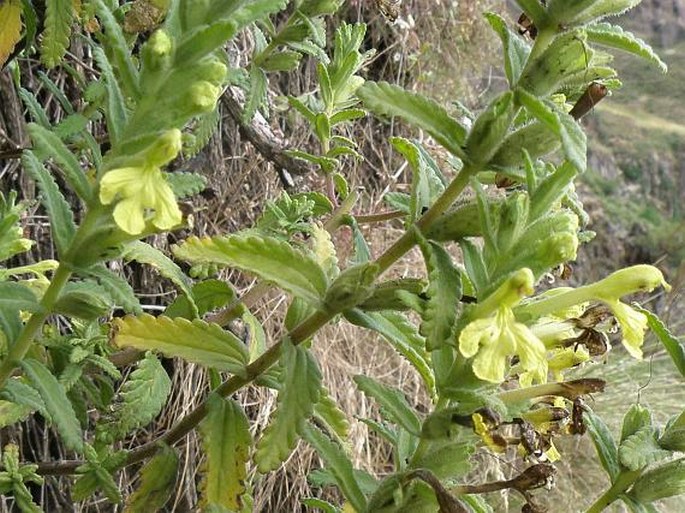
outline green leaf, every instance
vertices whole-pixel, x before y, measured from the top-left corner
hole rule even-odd
[[[225,281],[212,279],[203,281],[194,285],[192,289],[192,296],[193,300],[197,306],[197,312],[195,312],[187,296],[180,296],[171,304],[167,308],[164,313],[167,317],[182,317],[192,320],[193,318],[200,317],[211,311],[224,306],[228,304],[236,298],[235,290]]]
[[[309,508],[314,508],[319,510],[325,513],[342,513],[340,509],[328,502],[321,499],[315,498],[305,498],[301,500],[303,505]],[[307,510],[310,511],[310,509]]]
[[[299,99],[295,97],[289,96],[287,99],[290,106],[296,109],[310,124],[314,125],[315,121],[316,115],[308,106]]]
[[[571,25],[582,25],[604,17],[619,15],[639,4],[642,0],[577,0],[570,2],[567,0],[549,0],[547,4],[547,11],[552,21],[562,26]]]
[[[90,444],[85,444],[84,451],[86,463],[77,467],[76,471],[79,476],[71,490],[73,501],[80,501],[89,497],[98,489],[102,490],[109,501],[116,504],[121,502],[122,498],[118,486],[113,477],[112,473],[125,462],[127,455],[125,451],[114,452],[108,447],[101,448],[99,453]]]
[[[672,418],[667,424],[662,435],[661,436],[658,441],[659,445],[663,448],[675,451],[685,452],[685,409],[677,416]]]
[[[585,172],[587,165],[587,148],[586,135],[578,123],[568,114],[559,110],[553,103],[543,101],[519,88],[517,92],[517,98],[528,111],[532,115],[559,137],[566,159],[581,173]]]
[[[230,399],[224,399],[213,393],[207,399],[207,415],[199,427],[203,448],[207,458],[204,466],[202,480],[200,487],[202,495],[201,505],[220,505],[231,511],[242,511],[242,497],[246,490],[247,474],[247,465],[252,441],[249,422],[243,410],[238,403]]]
[[[77,158],[67,147],[57,135],[39,125],[34,123],[30,123],[27,128],[35,148],[34,153],[39,150],[41,160],[51,156],[59,166],[64,174],[66,180],[79,197],[85,201],[89,200],[91,196],[91,187],[79,163]]]
[[[93,47],[93,57],[101,71],[107,94],[106,119],[109,137],[113,146],[118,142],[127,122],[128,114],[124,97],[114,74],[112,66],[103,50],[98,46]]]
[[[324,300],[325,309],[330,313],[341,312],[353,307],[369,298],[372,294],[374,289],[374,281],[378,273],[379,268],[377,264],[370,262],[365,262],[347,268],[340,273],[330,286],[326,293]]]
[[[63,289],[53,306],[53,311],[70,317],[74,317],[85,320],[91,320],[104,315],[110,310],[111,306],[107,296],[106,291],[93,281],[88,280],[79,282],[70,282]]]
[[[668,329],[660,318],[656,314],[634,304],[633,307],[647,317],[649,327],[665,348],[674,364],[679,371],[681,376],[685,377],[685,347]]]
[[[427,269],[429,281],[429,286],[427,290],[428,300],[422,313],[421,333],[426,339],[426,346],[429,351],[439,349],[452,342],[459,305],[462,294],[461,274],[455,267],[449,254],[440,244],[422,238],[419,242]]]
[[[514,100],[514,93],[510,91],[505,91],[491,101],[488,105],[477,117],[468,135],[465,145],[468,158],[472,161],[480,165],[488,163],[496,153],[511,126],[518,109]]]
[[[140,263],[146,264],[154,268],[164,277],[172,281],[190,300],[193,307],[196,307],[192,300],[191,281],[183,272],[180,267],[158,249],[148,244],[141,241],[133,241],[126,246],[122,254],[123,258],[128,261],[134,260]]]
[[[192,136],[195,138],[188,144],[184,144],[183,153],[186,158],[191,158],[197,155],[203,149],[204,149],[218,129],[220,114],[219,109],[215,109],[210,112],[204,114],[198,117],[193,126]],[[167,176],[167,180],[171,181],[169,176]],[[174,176],[179,173],[173,173]],[[179,195],[174,191],[177,196]]]
[[[138,70],[131,56],[124,32],[110,9],[103,0],[95,0],[93,3],[97,15],[100,20],[103,30],[100,37],[104,39],[105,46],[108,50],[108,54],[112,57],[113,65],[116,70],[121,88],[123,93],[126,98],[138,99],[140,96],[139,77]]]
[[[54,180],[32,151],[24,151],[22,157],[22,164],[24,168],[37,183],[41,191],[41,199],[50,219],[50,224],[54,241],[60,255],[64,255],[72,240],[76,230],[72,213],[69,205],[63,196]]]
[[[48,116],[43,107],[32,92],[20,86],[18,93],[30,115],[34,122],[35,122],[47,129],[51,129],[51,124],[48,118]]]
[[[137,428],[147,426],[160,412],[164,406],[171,390],[171,381],[157,357],[153,353],[149,352],[138,362],[137,367],[123,384],[119,393],[120,401],[115,407],[108,431],[121,440],[129,433]]]
[[[663,73],[667,73],[667,66],[646,42],[629,32],[625,31],[619,26],[608,23],[596,23],[588,25],[584,28],[589,41],[602,45],[628,52],[643,58],[656,65]]]
[[[437,198],[444,190],[444,185],[438,177],[429,166],[424,157],[425,152],[420,152],[419,147],[410,141],[406,139],[398,137],[392,137],[390,141],[393,147],[403,155],[409,164],[412,171],[412,185],[409,208],[410,206],[410,220],[415,221],[422,215],[426,208],[429,208]]]
[[[477,294],[481,294],[489,286],[489,277],[481,251],[474,243],[467,239],[459,240],[459,245],[462,250],[466,274],[476,290]]]
[[[3,400],[0,400],[0,428],[10,426],[27,418],[32,412],[32,408],[12,402]]]
[[[618,449],[609,429],[599,416],[595,415],[591,410],[586,409],[583,414],[586,427],[596,449],[601,464],[613,482],[620,472]]]
[[[140,471],[140,481],[137,488],[129,498],[124,509],[124,513],[155,513],[161,510],[172,496],[174,491],[177,477],[179,459],[175,450],[167,445],[162,445],[161,449],[150,459]]]
[[[45,403],[36,389],[17,378],[10,378],[5,384],[0,396],[4,399],[28,408],[32,411],[39,411],[48,421],[52,420],[50,414],[45,407]]]
[[[356,512],[366,511],[367,502],[353,469],[352,463],[340,446],[331,440],[317,428],[307,424],[302,435],[305,439],[317,452],[334,478],[336,483],[345,497],[350,503]]]
[[[286,243],[271,237],[236,235],[225,237],[203,238],[191,237],[182,244],[173,248],[174,255],[193,264],[216,264],[236,268],[249,273],[255,274],[266,281],[274,284],[298,297],[302,298],[313,304],[319,304],[327,289],[327,279],[323,270],[310,255],[297,251]]]
[[[190,321],[182,318],[171,319],[164,316],[156,317],[146,314],[137,317],[129,316],[113,320],[113,342],[120,347],[134,347],[140,350],[153,350],[161,352],[170,357],[181,357],[188,361],[209,367],[227,371],[244,377],[248,356],[247,351],[242,341],[228,331],[223,330],[220,326],[199,320]]]
[[[195,195],[201,192],[206,188],[207,180],[204,176],[196,173],[186,172],[176,172],[172,173],[166,173],[165,176],[167,183],[168,183],[177,199],[181,199]]]
[[[330,120],[330,125],[333,126],[340,123],[348,121],[352,121],[366,116],[366,111],[362,109],[354,108],[348,108],[340,111],[331,116]]]
[[[39,393],[52,420],[60,435],[65,447],[79,452],[83,452],[83,435],[75,413],[63,387],[47,367],[38,361],[31,359],[25,359],[20,364],[32,385]]]
[[[283,344],[281,359],[281,376],[279,380],[282,384],[278,396],[278,406],[256,447],[255,460],[261,473],[265,473],[275,469],[287,458],[293,449],[299,436],[302,435],[307,419],[313,414],[314,405],[319,401],[321,386],[321,374],[316,361],[309,351],[300,346],[295,346],[289,342]]]
[[[643,428],[652,426],[652,418],[650,410],[639,404],[632,404],[624,416],[621,431],[621,435],[619,445],[622,445],[627,438],[636,433]]]
[[[0,329],[7,339],[8,344],[12,344],[16,339],[23,328],[23,324],[20,315],[20,311],[36,312],[42,309],[33,292],[26,287],[18,283],[10,282],[0,282]]]
[[[278,52],[272,53],[264,60],[259,63],[261,69],[267,72],[291,71],[297,68],[303,55],[298,52],[289,50],[284,50]]]
[[[434,395],[435,383],[432,369],[429,363],[430,358],[425,349],[425,341],[416,329],[415,325],[408,320],[405,316],[399,313],[390,311],[382,312],[364,312],[358,309],[353,309],[345,312],[345,318],[351,323],[377,332],[382,335],[389,344],[412,365],[422,378],[429,394]]]
[[[47,0],[45,6],[44,29],[41,47],[41,57],[44,64],[50,68],[59,64],[65,54],[69,44],[69,38],[71,34],[71,27],[74,17],[74,10],[72,0]]]
[[[400,279],[386,281],[377,284],[371,297],[360,304],[359,308],[364,311],[370,312],[375,311],[394,310],[398,311],[411,309],[415,307],[415,303],[423,300],[419,297],[423,292],[426,286],[426,282],[422,279],[416,278],[398,278]]]
[[[629,496],[643,503],[648,503],[669,497],[685,494],[685,458],[679,458],[651,469],[641,475],[637,480],[630,491]]]
[[[657,442],[655,429],[650,425],[646,425],[641,428],[626,438],[620,445],[618,451],[620,463],[630,470],[638,470],[648,465],[671,455],[671,451],[662,449]]]
[[[647,504],[639,501],[632,496],[623,494],[620,498],[628,507],[631,513],[660,513],[658,509],[656,509],[654,505],[647,503]]]
[[[476,443],[475,435],[468,435],[462,439],[444,439],[422,440],[422,450],[416,453],[418,457],[411,460],[410,468],[430,470],[437,478],[454,480],[468,473],[471,469],[470,459],[475,451]]]
[[[322,420],[330,431],[334,433],[343,440],[348,439],[350,424],[345,413],[341,409],[325,387],[321,387],[319,400],[314,407],[314,414],[318,419]]]
[[[89,268],[78,270],[81,274],[95,278],[101,286],[114,301],[116,305],[128,313],[133,313],[138,314],[142,313],[142,309],[133,289],[127,280],[111,271],[103,265],[96,265]]]
[[[378,114],[401,117],[406,120],[409,124],[426,131],[439,143],[457,157],[464,159],[465,155],[462,147],[466,137],[466,129],[435,102],[421,95],[408,92],[399,87],[383,82],[379,83],[367,82],[357,90],[357,94],[370,110]]]
[[[243,123],[250,123],[258,110],[266,105],[267,99],[268,80],[264,71],[255,65],[252,65],[249,70],[250,84],[247,100],[244,109],[242,119]]]
[[[404,395],[397,389],[380,383],[372,378],[362,375],[356,375],[353,379],[358,388],[368,396],[375,399],[381,408],[382,416],[387,420],[394,423],[414,435],[419,436],[421,429],[421,422],[417,414],[407,401]]]
[[[530,51],[529,45],[520,37],[509,29],[504,19],[497,14],[492,12],[485,13],[485,18],[501,39],[503,47],[505,72],[511,88],[514,87],[518,80],[528,58]]]

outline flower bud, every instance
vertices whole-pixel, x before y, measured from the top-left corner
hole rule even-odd
[[[671,289],[670,285],[666,282],[660,270],[655,267],[650,265],[642,264],[622,269],[613,273],[606,278],[596,283],[592,286],[597,297],[602,298],[618,298],[628,294],[639,292],[650,292],[661,284],[667,291]]]
[[[180,130],[176,129],[165,131],[145,152],[146,162],[147,166],[160,167],[166,164],[175,158],[181,150],[182,146],[182,135]]]
[[[189,99],[191,104],[194,109],[200,112],[208,112],[214,109],[217,100],[220,94],[220,88],[207,81],[200,81],[193,84],[190,88],[190,92]]]
[[[164,30],[160,29],[152,34],[147,43],[147,44],[152,55],[159,57],[163,57],[168,55],[171,53],[173,45],[170,37]]]

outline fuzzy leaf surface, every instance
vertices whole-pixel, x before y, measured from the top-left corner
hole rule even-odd
[[[138,487],[128,499],[123,513],[155,513],[161,510],[171,497],[175,489],[179,460],[175,450],[165,444],[145,465],[140,472],[140,483]]]
[[[647,317],[649,327],[654,333],[665,348],[674,364],[679,371],[681,376],[685,377],[685,346],[669,330],[661,319],[655,314],[643,308],[633,305],[636,309]]]
[[[122,438],[136,428],[146,426],[158,415],[165,404],[171,389],[171,381],[159,360],[153,353],[148,352],[143,359],[138,362],[137,367],[123,384],[119,394],[122,400],[115,408],[113,420],[113,433],[118,439]]]
[[[242,497],[246,490],[247,466],[252,439],[249,429],[249,422],[241,406],[231,399],[224,399],[213,393],[208,399],[208,413],[199,428],[206,457],[201,486],[202,494],[202,504],[222,506],[232,511],[240,511],[243,506]]]
[[[380,406],[384,418],[389,421],[403,428],[410,433],[418,436],[421,430],[421,422],[418,416],[408,402],[402,392],[395,388],[380,383],[372,378],[362,375],[356,375],[353,379],[358,388],[366,395],[376,400]]]
[[[609,429],[599,416],[587,409],[584,413],[585,424],[598,454],[601,465],[610,477],[613,482],[620,472],[620,468],[618,450],[616,443]]]
[[[448,252],[439,244],[425,240],[419,241],[428,272],[429,284],[427,294],[429,298],[422,314],[421,332],[426,337],[426,346],[429,351],[439,349],[452,340],[457,317],[458,307],[462,294],[461,275],[454,265]]]
[[[409,124],[426,131],[438,142],[457,157],[464,158],[464,153],[462,147],[466,137],[466,130],[458,121],[453,118],[437,103],[421,95],[408,92],[401,88],[385,82],[376,83],[367,82],[357,90],[357,95],[361,98],[368,109],[378,114],[401,117],[406,120]]]
[[[625,31],[619,26],[609,23],[602,22],[588,25],[584,28],[589,41],[602,45],[628,52],[643,58],[657,66],[661,72],[666,73],[668,69],[667,66],[647,43],[630,32]]]
[[[60,191],[55,181],[50,174],[32,151],[24,151],[22,157],[22,163],[24,168],[37,183],[41,191],[42,202],[49,216],[51,229],[55,244],[60,255],[64,254],[72,240],[76,230],[72,213],[69,205]]]
[[[236,235],[225,237],[204,238],[192,237],[172,250],[177,257],[193,264],[216,264],[229,267],[233,267],[258,276],[266,281],[270,282],[289,292],[314,304],[318,304],[326,292],[327,280],[325,273],[310,255],[296,250],[286,243],[271,237]]]
[[[671,451],[663,449],[657,444],[655,429],[650,425],[645,425],[633,434],[627,437],[620,445],[618,451],[620,463],[630,470],[638,470],[650,464],[672,455]]]
[[[66,51],[69,44],[69,38],[71,34],[71,27],[74,16],[73,0],[47,0],[44,21],[44,29],[41,50],[41,55],[43,63],[48,67],[53,67],[60,63]]]
[[[375,331],[382,335],[395,350],[410,362],[422,378],[429,393],[434,394],[435,382],[433,372],[428,362],[429,357],[425,350],[425,342],[412,323],[402,314],[395,312],[364,312],[358,309],[354,309],[345,312],[346,319],[353,324]]]
[[[21,365],[32,386],[38,391],[53,422],[60,434],[65,447],[79,452],[83,452],[83,437],[78,419],[63,387],[48,368],[38,361],[31,359],[25,359]]]
[[[170,357],[180,357],[191,362],[243,376],[248,356],[244,343],[234,335],[215,324],[210,324],[200,320],[191,321],[181,318],[156,317],[146,314],[137,317],[129,316],[114,320],[113,342],[120,347],[132,347],[142,350],[153,350],[158,351]]]
[[[306,422],[313,413],[314,406],[319,400],[321,388],[321,375],[317,362],[309,351],[303,347],[295,346],[289,343],[283,345],[281,360],[281,376],[279,380],[282,384],[278,396],[278,406],[273,414],[269,424],[257,444],[255,458],[259,471],[265,473],[275,469],[289,456],[304,428]]]
[[[7,339],[9,343],[13,342],[19,334],[23,327],[23,323],[20,316],[20,311],[25,311],[34,312],[39,311],[41,307],[32,291],[26,287],[18,283],[12,282],[0,282],[0,329]]]
[[[304,430],[303,436],[308,443],[312,446],[323,460],[327,468],[345,497],[357,512],[366,511],[367,500],[356,477],[352,463],[339,445],[334,442],[317,428],[311,425],[307,425]]]

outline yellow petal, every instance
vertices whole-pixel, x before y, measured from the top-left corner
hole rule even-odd
[[[117,196],[124,197],[128,197],[134,194],[141,186],[140,182],[141,176],[145,173],[146,169],[139,167],[129,167],[111,170],[102,177],[100,184],[100,191],[99,195],[101,203],[105,205],[112,203]]]
[[[113,215],[116,224],[124,231],[133,235],[139,234],[144,230],[145,226],[144,210],[136,197],[128,199],[118,202],[114,210]]]
[[[644,341],[644,334],[647,328],[647,317],[629,306],[619,301],[608,302],[608,303],[621,328],[623,338],[622,342],[627,351],[635,358],[640,359],[643,357],[641,349]]]
[[[153,224],[158,228],[163,230],[171,228],[181,223],[182,219],[182,214],[179,208],[172,190],[167,183],[162,181],[156,184],[155,195],[156,200],[154,204],[155,213],[153,219]]]

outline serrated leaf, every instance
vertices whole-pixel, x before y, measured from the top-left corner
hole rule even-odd
[[[470,459],[475,450],[476,441],[474,435],[468,435],[465,440],[438,439],[428,440],[422,440],[422,451],[411,461],[410,468],[422,469],[421,468],[430,470],[436,477],[442,480],[445,479],[454,480],[468,473],[471,469]]]
[[[63,387],[51,372],[42,363],[32,359],[25,359],[20,364],[32,385],[39,393],[52,420],[60,435],[65,447],[79,452],[83,452],[83,435],[75,413]]]
[[[287,99],[289,104],[299,112],[312,126],[315,122],[316,114],[307,106],[299,99],[295,97],[289,96]]]
[[[103,289],[108,293],[118,307],[122,308],[125,312],[139,314],[143,312],[139,301],[133,289],[126,279],[116,274],[102,265],[96,265],[87,269],[79,270],[83,275],[95,278]]]
[[[183,317],[187,319],[191,319],[205,315],[208,312],[226,305],[236,298],[235,290],[225,281],[212,279],[203,281],[195,284],[192,289],[192,297],[197,307],[196,314],[187,296],[180,296],[171,304],[167,308],[164,313],[167,317]]]
[[[406,139],[398,137],[393,137],[390,141],[394,148],[402,154],[409,164],[412,171],[412,185],[410,199],[410,219],[415,222],[423,213],[426,209],[430,207],[437,198],[444,190],[444,186],[440,179],[432,172],[424,158],[425,153],[421,153],[417,145]]]
[[[419,436],[421,429],[421,422],[414,409],[410,406],[402,392],[395,388],[380,383],[372,378],[362,375],[355,375],[353,379],[358,388],[364,393],[375,400],[381,408],[381,414],[387,420],[394,423],[414,435]]]
[[[656,314],[634,304],[633,307],[647,317],[648,325],[651,330],[655,334],[666,350],[674,364],[679,371],[682,377],[685,377],[685,346],[669,330],[660,318]]]
[[[29,411],[39,411],[49,422],[51,419],[50,415],[41,396],[36,389],[16,378],[8,379],[0,395],[2,398],[17,404],[29,408]]]
[[[242,121],[249,124],[254,117],[257,111],[265,106],[267,101],[268,80],[265,72],[256,65],[251,65],[249,72],[250,84],[247,100],[243,112]]]
[[[629,496],[643,503],[648,503],[669,497],[680,495],[685,493],[685,458],[679,458],[651,469],[640,476],[635,483],[630,491]]]
[[[10,282],[0,282],[0,329],[7,339],[8,344],[12,344],[15,341],[23,327],[23,325],[20,315],[20,311],[37,312],[42,308],[31,290],[18,283]]]
[[[179,460],[175,450],[164,444],[161,449],[150,459],[140,471],[140,482],[137,488],[128,499],[123,513],[155,513],[162,509],[171,497],[175,489]]]
[[[121,439],[136,428],[143,427],[147,425],[158,415],[165,404],[171,390],[171,381],[163,367],[155,355],[149,352],[138,362],[137,367],[129,376],[122,386],[119,395],[122,401],[116,405],[111,422],[111,433]]]
[[[325,435],[317,428],[307,424],[302,435],[305,439],[317,452],[324,462],[344,496],[350,503],[356,512],[366,511],[367,501],[355,474],[352,463],[339,446]]]
[[[2,69],[9,56],[12,52],[17,42],[20,41],[22,24],[21,20],[22,6],[20,0],[8,0],[0,4],[0,69]]]
[[[267,72],[292,71],[298,66],[302,56],[299,52],[288,50],[284,50],[278,52],[272,53],[264,60],[259,62],[259,67],[263,70]]]
[[[422,378],[430,395],[435,393],[435,381],[433,372],[428,362],[429,357],[425,350],[425,341],[417,331],[414,325],[407,320],[403,315],[395,312],[363,312],[357,308],[346,312],[345,317],[349,322],[375,331],[382,335],[394,349],[412,364]]]
[[[112,59],[122,91],[125,97],[136,99],[140,96],[139,79],[138,70],[131,56],[128,44],[124,33],[121,26],[110,9],[103,0],[95,0],[93,4],[98,17],[104,29],[101,33],[107,48],[108,52]]]
[[[465,128],[445,111],[439,104],[421,95],[408,92],[401,88],[384,82],[379,83],[367,82],[357,90],[357,94],[364,102],[368,109],[378,114],[401,117],[406,120],[409,124],[426,131],[438,142],[458,158],[465,158],[463,147],[467,133]]]
[[[0,429],[14,424],[25,419],[32,413],[32,409],[29,407],[0,399]]]
[[[462,294],[461,274],[454,265],[448,252],[440,244],[422,239],[420,245],[426,265],[429,279],[429,286],[427,290],[428,299],[422,313],[421,332],[426,339],[426,346],[429,351],[439,349],[452,341],[458,312],[458,307]]]
[[[53,67],[59,64],[67,50],[71,33],[71,27],[74,17],[73,0],[46,0],[46,7],[44,21],[44,29],[41,47],[41,55],[43,63],[48,67]]]
[[[643,58],[654,64],[659,68],[661,72],[666,73],[668,69],[666,65],[647,43],[630,32],[625,31],[619,26],[609,23],[602,22],[588,25],[584,27],[586,33],[589,41],[602,45],[628,52]]]
[[[341,439],[344,440],[348,437],[349,433],[350,424],[345,413],[341,409],[325,387],[321,387],[319,400],[314,407],[314,415],[325,423],[327,427]]]
[[[643,428],[652,426],[652,418],[650,410],[639,404],[632,404],[624,416],[622,424],[620,440],[619,445],[623,444],[626,439],[636,433]]]
[[[133,241],[127,245],[122,253],[123,258],[128,261],[134,260],[138,262],[146,264],[154,268],[164,277],[170,280],[189,298],[194,309],[195,305],[192,300],[191,281],[183,272],[180,267],[158,249],[141,241]]]
[[[181,318],[156,317],[146,314],[137,317],[131,316],[115,319],[113,323],[112,339],[115,344],[121,347],[133,347],[140,350],[153,350],[158,351],[170,357],[180,357],[188,361],[220,370],[224,370],[240,376],[244,376],[248,357],[247,351],[242,341],[230,332],[222,329],[219,325],[207,323],[198,319],[191,321]]]
[[[50,218],[50,224],[54,241],[60,255],[64,255],[72,240],[76,230],[72,213],[69,205],[63,196],[54,180],[32,151],[24,151],[22,157],[22,164],[24,168],[37,183],[42,193],[42,202]]]
[[[252,439],[249,428],[249,422],[242,408],[235,401],[222,398],[216,394],[211,394],[207,401],[208,414],[199,426],[203,448],[207,458],[203,468],[202,482],[200,486],[202,495],[201,504],[206,505],[212,504],[222,506],[231,511],[239,511],[242,507],[242,495],[246,492],[247,465]]]
[[[38,123],[46,129],[51,129],[51,124],[46,113],[44,108],[40,104],[33,93],[22,87],[20,87],[18,93],[25,106],[34,122]]]
[[[504,65],[507,78],[511,88],[515,85],[519,78],[527,60],[530,52],[530,47],[523,39],[509,29],[504,19],[494,12],[489,12],[484,14],[487,21],[499,36],[502,42],[504,55]]]
[[[68,283],[63,289],[53,306],[53,312],[85,320],[91,320],[104,315],[108,312],[111,306],[106,291],[95,282],[90,280]]]
[[[587,165],[587,148],[586,135],[575,120],[568,114],[557,109],[552,103],[543,101],[521,89],[517,91],[517,99],[525,106],[529,113],[546,126],[559,137],[566,159],[581,173],[585,172]]]
[[[119,140],[122,132],[127,123],[128,115],[123,95],[113,71],[112,66],[103,50],[99,46],[93,47],[93,57],[101,71],[107,94],[106,119],[109,137],[113,147]]]
[[[184,146],[183,151],[185,157],[190,158],[196,156],[209,142],[211,138],[217,130],[220,117],[220,112],[218,108],[199,116],[194,125],[192,135],[195,137],[191,144]]]
[[[191,237],[182,244],[173,248],[174,254],[179,258],[194,264],[217,264],[238,269],[258,276],[266,281],[274,284],[298,297],[302,298],[313,304],[319,304],[327,289],[327,279],[324,272],[314,259],[306,253],[299,252],[286,243],[271,237],[235,235],[226,237],[203,238]]]
[[[279,380],[282,384],[278,396],[278,405],[256,448],[255,460],[261,473],[265,473],[277,468],[289,455],[303,431],[307,420],[312,415],[314,407],[320,396],[321,384],[321,374],[316,361],[309,351],[302,347],[294,345],[286,341],[282,348],[281,363],[281,376]]]
[[[207,180],[204,176],[196,173],[186,172],[175,172],[173,173],[166,173],[165,176],[167,182],[177,199],[181,199],[195,195],[201,192],[206,188]]]
[[[595,415],[591,410],[586,409],[583,414],[586,427],[596,449],[601,464],[613,482],[620,472],[618,449],[609,429],[599,416]]]
[[[685,409],[679,415],[670,419],[658,441],[659,445],[663,448],[675,451],[685,452]]]
[[[671,451],[663,449],[657,443],[655,430],[650,424],[641,428],[631,435],[626,438],[620,445],[618,451],[620,463],[630,470],[638,470],[648,465],[671,455]]]

